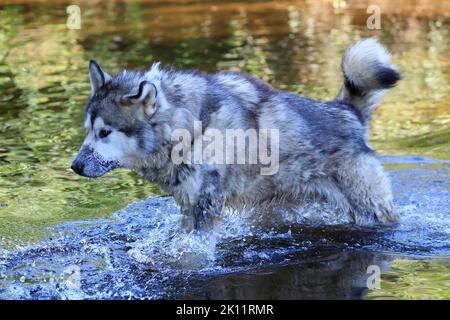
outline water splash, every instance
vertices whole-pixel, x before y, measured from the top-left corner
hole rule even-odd
[[[315,280],[320,284],[321,275],[311,276],[310,269],[321,270],[321,274],[328,274],[333,270],[345,276],[349,286],[364,282],[364,268],[373,263],[379,263],[386,271],[393,256],[412,258],[435,257],[441,259],[450,259],[450,196],[450,176],[448,163],[418,163],[411,166],[405,164],[390,169],[398,209],[403,222],[395,228],[383,229],[358,228],[347,224],[346,218],[333,215],[331,209],[314,204],[303,204],[297,216],[283,215],[270,229],[258,223],[258,217],[226,211],[221,231],[217,234],[186,233],[180,229],[182,215],[171,197],[152,197],[144,201],[136,202],[117,212],[111,218],[66,223],[53,228],[54,235],[41,243],[0,252],[0,298],[7,299],[147,299],[183,297],[200,297],[207,291],[216,294],[218,289],[209,285],[207,279],[232,279],[236,273],[257,274],[262,270],[277,274],[276,270],[285,266],[295,266],[295,270],[302,270],[305,276],[291,275],[301,282],[307,274],[312,288]],[[348,273],[344,267],[350,265],[353,273]],[[257,281],[258,275],[246,281]]]

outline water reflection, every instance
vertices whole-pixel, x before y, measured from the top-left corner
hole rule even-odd
[[[55,233],[45,241],[10,252],[0,250],[0,299],[100,299],[193,298],[197,299],[212,298],[254,299],[265,298],[315,299],[320,298],[341,299],[380,298],[449,299],[450,274],[449,270],[450,236],[450,221],[446,210],[449,206],[448,190],[450,182],[448,164],[415,158],[394,158],[401,163],[389,166],[393,177],[396,205],[403,220],[400,226],[388,229],[359,228],[319,215],[320,209],[315,206],[304,206],[295,217],[287,213],[269,228],[257,226],[258,217],[226,212],[219,234],[186,234],[180,231],[181,214],[172,197],[152,197],[144,201],[131,204],[110,218],[66,223],[55,227]],[[68,274],[75,266],[79,273],[80,285],[74,288],[68,279]],[[381,288],[376,288],[373,271],[380,272]]]
[[[369,277],[373,274],[366,272],[370,266],[381,266],[380,271],[384,272],[389,269],[390,262],[394,257],[370,252],[347,252],[349,253],[331,254],[324,257],[317,256],[312,259],[303,259],[302,263],[291,265],[263,268],[247,273],[236,273],[224,275],[207,277],[192,277],[183,285],[190,289],[180,297],[190,299],[234,299],[238,300],[247,299],[364,299],[369,291],[368,284],[373,285]]]

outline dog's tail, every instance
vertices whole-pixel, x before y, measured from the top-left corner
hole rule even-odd
[[[342,68],[344,75],[344,84],[336,99],[342,100],[350,103],[356,107],[361,113],[364,120],[368,122],[382,97],[387,89],[392,88],[401,77],[395,66],[390,64],[391,55],[375,38],[368,38],[358,42],[352,46],[348,48],[344,54],[342,62]]]

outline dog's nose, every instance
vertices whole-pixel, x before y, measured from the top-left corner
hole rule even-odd
[[[71,166],[71,169],[76,173],[79,175],[82,175],[84,167],[84,164],[80,162],[73,162]]]

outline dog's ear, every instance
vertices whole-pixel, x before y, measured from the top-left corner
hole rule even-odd
[[[89,65],[89,75],[91,87],[91,96],[93,96],[98,89],[111,79],[111,76],[104,71],[95,60],[90,60]]]
[[[127,106],[142,106],[145,115],[149,117],[155,113],[156,109],[156,104],[157,90],[156,86],[152,83],[148,81],[141,81],[137,89],[137,92],[122,96],[120,100],[121,104]]]

